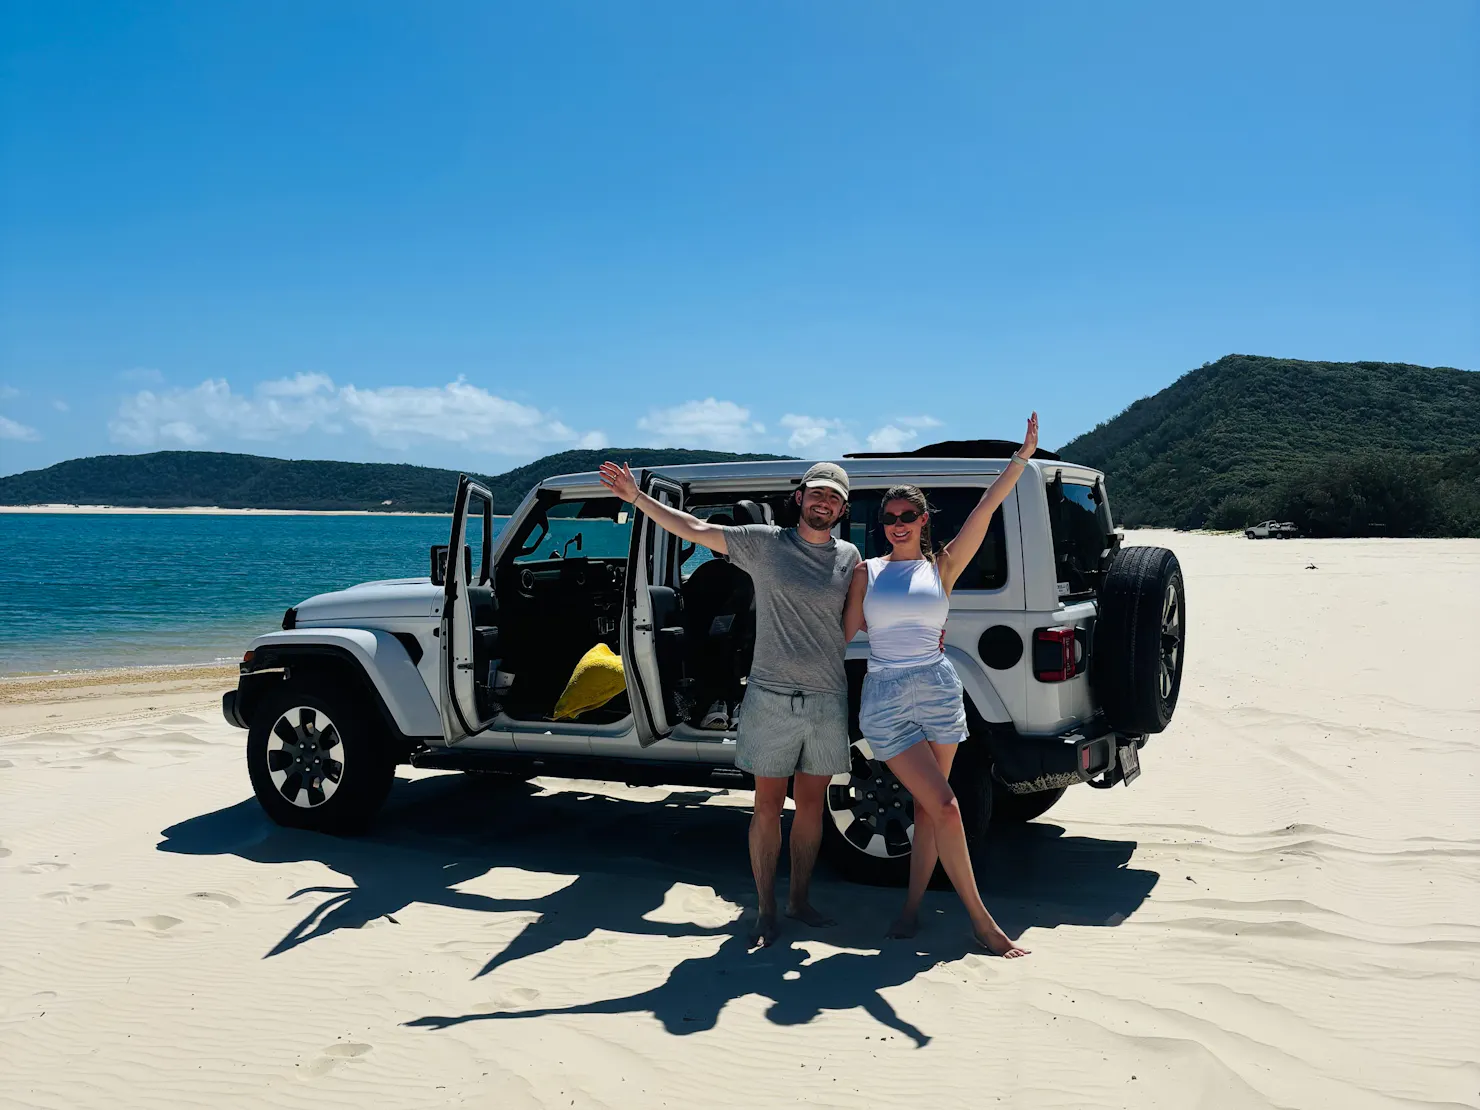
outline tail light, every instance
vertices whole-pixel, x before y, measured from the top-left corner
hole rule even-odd
[[[1035,629],[1033,644],[1033,661],[1035,677],[1041,682],[1060,682],[1074,678],[1079,672],[1079,667],[1076,629],[1070,625]]]

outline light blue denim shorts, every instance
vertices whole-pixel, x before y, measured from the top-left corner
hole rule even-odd
[[[888,761],[924,739],[941,744],[956,744],[966,739],[966,721],[962,683],[950,661],[943,657],[937,661],[914,667],[871,671],[865,676],[860,709],[860,728],[876,759]]]

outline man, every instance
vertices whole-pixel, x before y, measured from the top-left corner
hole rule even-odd
[[[808,470],[794,496],[800,508],[800,523],[788,530],[769,525],[716,526],[639,493],[629,467],[608,462],[601,466],[602,483],[665,530],[724,555],[753,578],[756,597],[755,653],[741,710],[735,764],[755,776],[755,802],[749,835],[750,858],[758,897],[758,913],[751,939],[756,946],[770,946],[777,937],[775,876],[781,843],[780,821],[791,777],[795,807],[790,838],[791,878],[786,915],[813,927],[834,924],[809,904],[808,888],[821,841],[826,788],[832,776],[849,770],[848,712],[842,614],[853,570],[861,558],[853,544],[835,540],[830,531],[846,511],[850,483],[844,469],[832,463],[818,463]]]

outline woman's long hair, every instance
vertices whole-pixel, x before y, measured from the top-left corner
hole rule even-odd
[[[880,511],[882,515],[884,505],[893,500],[904,500],[909,502],[914,509],[922,514],[929,514],[933,512],[924,493],[919,487],[907,484],[894,486],[887,489],[880,503]],[[933,563],[937,557],[932,538],[930,521],[927,516],[921,529],[920,538],[921,553],[926,560]]]

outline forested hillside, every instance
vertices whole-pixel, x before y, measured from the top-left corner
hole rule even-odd
[[[1117,521],[1129,525],[1236,528],[1269,517],[1292,520],[1311,535],[1480,535],[1480,372],[1392,363],[1330,363],[1231,355],[1197,369],[1059,449],[1062,457],[1106,471]],[[214,452],[159,452],[80,459],[0,479],[0,504],[78,503],[154,507],[205,505],[248,508],[449,511],[458,475],[452,471],[408,465],[285,460]],[[779,457],[670,449],[615,449],[560,452],[500,475],[479,476],[495,494],[496,512],[511,512],[533,484],[553,474],[593,470],[606,457],[625,459],[635,466]]]
[[[1193,371],[1060,449],[1062,456],[1105,470],[1117,519],[1130,526],[1236,527],[1271,516],[1294,520],[1310,535],[1480,535],[1480,372],[1392,363],[1327,363],[1232,355]]]
[[[299,461],[217,452],[172,451],[143,454],[102,456],[71,460],[43,469],[0,478],[0,504],[99,504],[134,507],[214,506],[236,508],[450,512],[458,476],[455,471],[401,464]],[[603,458],[621,458],[636,466],[774,458],[778,456],[672,449],[613,449],[601,451],[570,451],[551,455],[501,475],[477,476],[495,493],[495,512],[511,512],[535,482],[556,474],[594,470]]]

